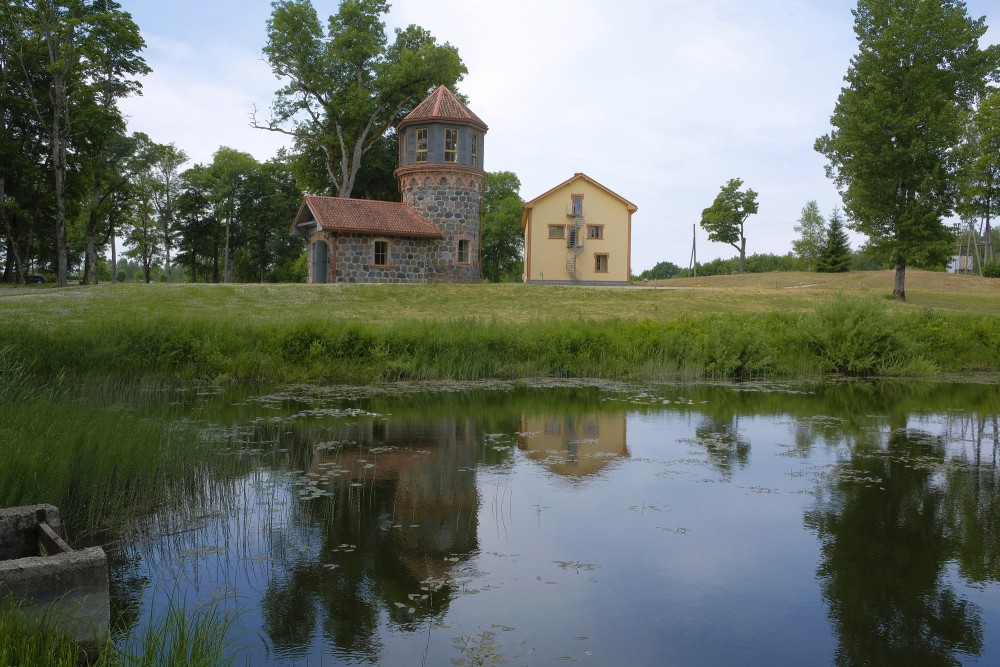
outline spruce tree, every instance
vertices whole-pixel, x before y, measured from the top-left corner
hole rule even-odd
[[[839,210],[835,208],[830,217],[824,246],[817,261],[817,271],[830,273],[837,272],[846,272],[850,270],[851,260],[851,251],[846,233],[840,215]]]

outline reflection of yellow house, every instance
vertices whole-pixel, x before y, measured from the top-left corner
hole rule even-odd
[[[526,282],[612,284],[627,284],[630,279],[631,237],[631,217],[638,207],[582,173],[577,173],[570,179],[525,204],[520,225],[524,231],[525,260],[523,278]]]
[[[580,416],[522,416],[519,427],[518,446],[530,459],[543,464],[555,473],[577,477],[599,472],[611,461],[628,455],[626,439],[626,426],[625,413],[617,414],[591,414]]]

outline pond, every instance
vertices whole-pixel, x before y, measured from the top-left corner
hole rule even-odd
[[[231,630],[237,665],[547,665],[562,661],[606,665],[1000,664],[1000,387],[992,384],[859,383],[707,386],[410,385],[379,392],[354,388],[292,387],[251,396],[185,396],[171,408],[177,419],[196,427],[218,460],[173,503],[110,549],[114,592],[133,632],[139,632],[150,611],[171,601],[194,608],[208,600],[236,614]]]

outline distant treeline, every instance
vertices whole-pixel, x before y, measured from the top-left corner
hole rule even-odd
[[[697,263],[696,271],[692,272],[688,267],[681,267],[669,261],[659,262],[653,267],[633,276],[637,280],[659,280],[697,276],[705,277],[738,273],[738,257],[727,259],[719,258],[703,263]],[[768,254],[754,254],[746,256],[746,273],[757,273],[803,271],[815,270],[806,262],[791,252],[784,255]],[[851,252],[850,271],[867,271],[891,269],[889,258],[864,252]],[[944,266],[938,268],[943,270]]]

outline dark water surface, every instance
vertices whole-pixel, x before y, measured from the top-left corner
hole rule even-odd
[[[199,483],[197,503],[157,518],[113,553],[113,590],[120,598],[142,600],[136,624],[169,598],[194,608],[208,599],[239,614],[231,631],[239,665],[550,665],[564,660],[599,665],[899,665],[1000,664],[1000,387],[989,384],[852,383],[778,386],[505,386],[406,387],[389,394],[305,386],[253,397],[190,397],[181,409],[187,423],[196,423],[221,460]]]

